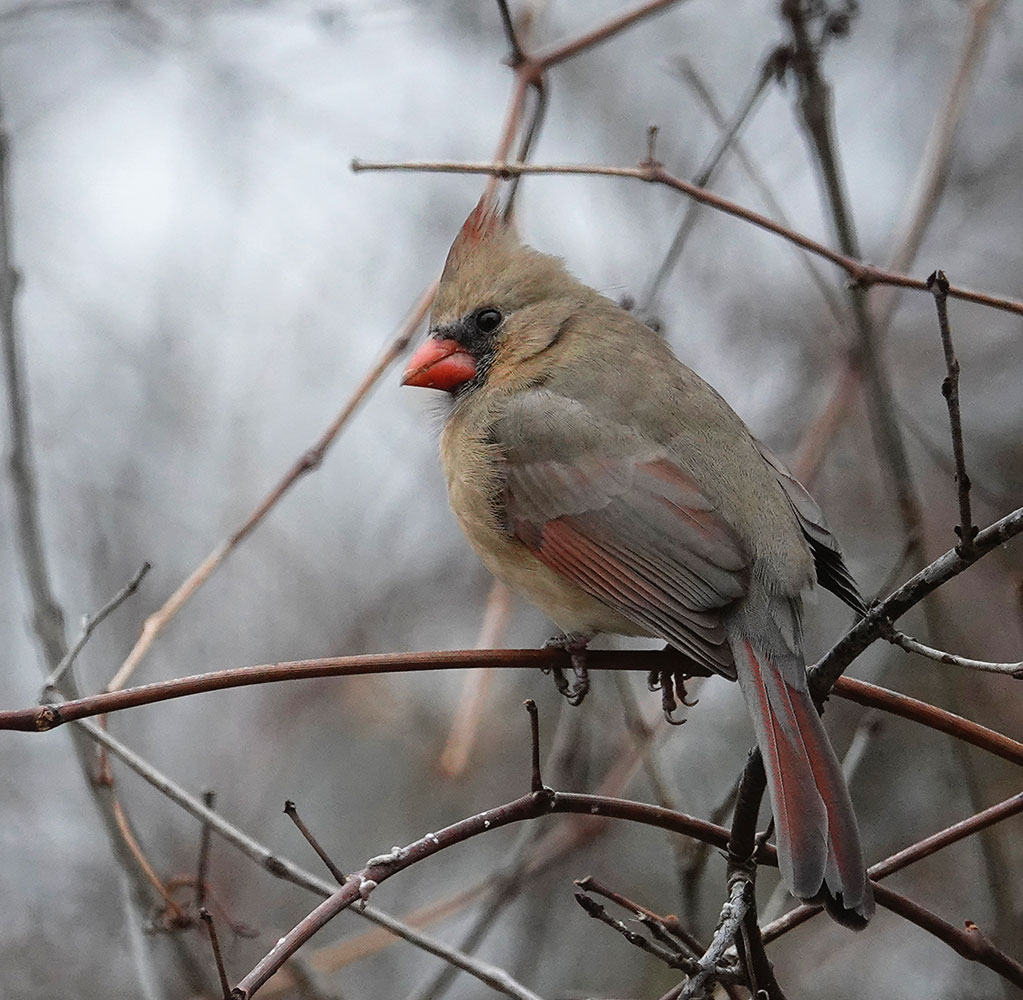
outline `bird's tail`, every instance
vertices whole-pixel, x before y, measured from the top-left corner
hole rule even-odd
[[[865,870],[857,823],[841,768],[810,696],[803,659],[798,653],[764,654],[745,638],[732,641],[738,678],[755,729],[765,768],[775,824],[779,864],[783,879],[796,897],[823,903],[836,920],[851,927],[862,928],[874,911],[874,899]]]

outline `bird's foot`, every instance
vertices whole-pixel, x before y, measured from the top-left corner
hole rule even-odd
[[[544,671],[552,674],[557,691],[568,700],[569,704],[576,706],[582,702],[588,692],[590,684],[586,661],[586,649],[591,636],[579,633],[570,633],[552,637],[543,644],[545,649],[554,648],[563,650],[569,653],[575,680],[574,684],[569,683],[561,667],[556,666]]]
[[[655,670],[648,673],[648,688],[652,691],[661,690],[662,706],[663,713],[667,722],[672,725],[683,725],[686,719],[676,719],[673,714],[678,707],[679,702],[686,707],[694,707],[698,700],[688,701],[685,683],[689,676],[679,671],[663,670]]]

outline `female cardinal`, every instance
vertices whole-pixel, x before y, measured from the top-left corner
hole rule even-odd
[[[445,390],[453,397],[440,448],[452,509],[471,543],[490,571],[545,612],[565,633],[566,648],[578,653],[597,632],[659,637],[700,664],[740,683],[766,767],[782,876],[795,897],[824,900],[834,916],[852,926],[863,926],[874,910],[849,792],[808,690],[801,640],[801,596],[817,581],[858,610],[863,606],[836,544],[812,498],[762,446],[717,392],[676,358],[656,333],[568,273],[561,261],[524,246],[483,200],[466,221],[450,250],[433,305],[429,338],[411,358],[402,383]]]

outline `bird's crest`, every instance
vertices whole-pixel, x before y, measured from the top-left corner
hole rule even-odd
[[[507,227],[499,215],[499,206],[495,197],[485,193],[465,221],[454,243],[452,250],[456,248],[462,253],[475,248],[484,241],[505,231]]]

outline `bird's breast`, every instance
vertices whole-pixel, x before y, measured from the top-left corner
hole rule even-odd
[[[533,552],[507,529],[504,510],[505,479],[502,467],[501,443],[493,440],[487,431],[469,425],[457,412],[447,422],[441,437],[440,447],[451,507],[466,537],[488,570],[521,596],[541,610],[565,632],[592,634],[603,632],[634,636],[650,634],[591,596],[543,563]]]

